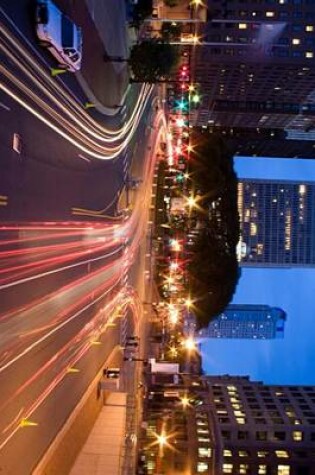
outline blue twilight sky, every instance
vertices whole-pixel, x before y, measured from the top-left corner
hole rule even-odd
[[[292,384],[297,385],[310,384],[315,385],[315,269],[243,269],[232,303],[266,304],[283,308],[287,314],[287,319],[285,324],[284,339],[259,341],[245,340],[228,340],[210,339],[202,344],[203,370],[209,374],[249,375],[252,380],[259,380],[269,384]],[[236,157],[235,162],[235,168],[239,178],[255,178],[286,179],[315,181],[315,160],[259,158]]]

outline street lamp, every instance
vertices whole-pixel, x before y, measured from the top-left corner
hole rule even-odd
[[[187,198],[187,203],[189,207],[190,208],[194,207],[194,205],[195,207],[197,202],[195,198],[192,195]]]
[[[184,340],[183,344],[185,348],[189,351],[195,350],[196,348],[196,344],[193,338],[186,338],[188,339]]]
[[[185,305],[186,305],[188,309],[192,306],[193,303],[191,299],[190,298],[189,296],[185,301]]]
[[[161,432],[163,433],[157,435],[157,441],[160,447],[163,447],[167,442],[167,438],[164,432]]]
[[[187,396],[183,396],[181,399],[181,402],[184,408],[186,408],[189,404],[189,398]]]

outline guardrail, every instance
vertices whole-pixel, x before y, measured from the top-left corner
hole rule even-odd
[[[134,475],[135,473],[137,461],[137,435],[139,419],[139,405],[137,396],[135,394],[127,395],[126,410],[126,419],[125,440],[123,445],[121,449],[120,460],[120,468],[119,475]]]

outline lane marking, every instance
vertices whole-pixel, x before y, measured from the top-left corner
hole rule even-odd
[[[0,107],[1,107],[6,110],[9,111],[11,111],[11,108],[3,103],[1,101],[0,103]]]
[[[84,160],[89,163],[92,161],[90,159],[86,157],[81,154],[78,154],[78,157],[82,159],[83,160]]]

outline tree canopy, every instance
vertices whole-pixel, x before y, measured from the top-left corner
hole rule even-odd
[[[178,61],[178,54],[176,46],[169,44],[160,38],[152,38],[154,39],[147,40],[133,46],[130,56],[129,61],[133,76],[131,81],[153,83],[167,79],[174,68],[175,68]]]
[[[199,325],[204,326],[216,316],[223,311],[232,298],[239,278],[239,269],[236,254],[236,246],[239,240],[240,228],[237,207],[237,179],[233,166],[233,158],[220,136],[210,135],[206,136],[195,132],[193,140],[195,144],[194,149],[195,154],[190,166],[194,183],[200,197],[200,202],[203,212],[197,217],[205,223],[195,243],[189,269],[191,293],[196,300],[196,311]]]

